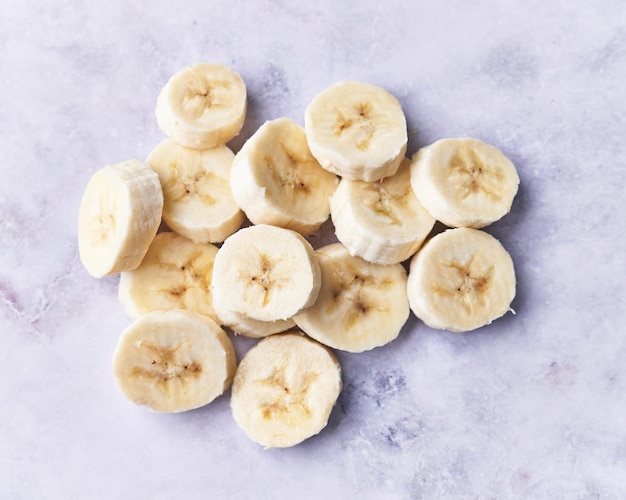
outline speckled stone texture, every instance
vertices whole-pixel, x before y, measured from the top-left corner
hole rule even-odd
[[[624,219],[626,192],[626,4],[622,0],[429,2],[406,0],[345,2],[229,1],[148,2],[112,0],[107,3],[28,0],[4,4],[0,18],[0,332],[0,498],[185,499],[626,499],[626,241]],[[361,355],[340,353],[345,387],[325,431],[291,450],[265,450],[247,439],[230,415],[228,394],[204,408],[177,415],[157,415],[126,401],[114,385],[110,360],[120,332],[129,322],[116,298],[118,276],[95,280],[81,267],[77,253],[77,212],[83,189],[95,169],[131,158],[144,159],[163,138],[153,113],[158,92],[172,73],[199,61],[226,63],[241,74],[249,87],[249,114],[241,135],[230,144],[235,151],[266,120],[286,115],[302,124],[305,107],[316,93],[344,78],[381,84],[398,97],[405,111],[410,134],[409,153],[442,137],[475,136],[498,147],[516,163],[522,183],[510,214],[487,229],[511,252],[519,278],[515,312],[475,332],[462,335],[430,330],[412,315],[397,341]],[[331,224],[310,239],[317,246],[334,239]],[[234,339],[239,357],[255,343],[251,339]]]

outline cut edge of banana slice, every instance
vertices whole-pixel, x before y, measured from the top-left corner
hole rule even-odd
[[[390,92],[376,85],[353,81],[341,81],[329,87],[315,96],[305,111],[305,130],[310,150],[322,167],[344,178],[369,182],[379,180],[396,172],[406,153],[408,138],[405,115],[399,102]]]
[[[296,326],[294,320],[291,318],[283,320],[267,321],[260,321],[227,308],[223,302],[220,294],[212,294],[214,308],[220,323],[228,328],[235,334],[239,334],[249,338],[262,338],[294,328]]]
[[[173,75],[159,93],[155,112],[158,126],[171,139],[184,146],[196,149],[207,149],[226,143],[237,135],[243,126],[247,109],[247,97],[246,86],[240,75],[227,66],[208,63],[200,63],[191,66]]]
[[[231,174],[231,189],[238,204],[253,224],[269,224],[295,230],[306,236],[317,230],[329,217],[329,199],[337,185],[337,176],[322,168],[310,152],[304,130],[300,125],[288,118],[283,117],[265,122],[247,141],[235,157]]]
[[[105,166],[94,173],[87,184],[80,204],[78,222],[78,246],[81,263],[91,275],[98,278],[136,268],[141,262],[160,225],[163,203],[163,195],[157,174],[146,163],[133,159],[118,164]]]
[[[430,239],[415,255],[411,261],[407,285],[410,306],[413,313],[427,325],[433,328],[457,332],[467,332],[489,324],[509,311],[513,312],[511,305],[516,293],[516,280],[514,266],[511,256],[496,238],[481,230],[470,228],[452,228],[438,234]]]
[[[232,343],[225,332],[211,319],[195,312],[174,310],[176,311],[157,311],[147,314],[131,324],[121,334],[113,356],[113,370],[117,387],[127,399],[138,405],[145,406],[155,412],[174,413],[195,409],[210,403],[230,387],[236,368],[236,358]]]
[[[482,228],[500,219],[509,212],[519,186],[519,176],[513,163],[496,147],[474,138],[448,138],[439,140],[417,151],[412,159],[411,174],[411,186],[419,200],[435,219],[451,227],[463,227]]]
[[[329,417],[343,387],[340,363],[334,354],[326,347],[298,332],[286,332],[264,338],[248,351],[238,366],[231,389],[231,409],[236,423],[251,440],[267,448],[284,448],[294,446],[318,434],[326,427]]]
[[[343,178],[331,199],[331,216],[338,240],[344,244],[351,254],[362,258],[370,262],[387,265],[402,262],[412,256],[422,244],[434,226],[435,220],[421,204],[410,187],[410,159],[405,159],[397,173],[378,182],[351,181]]]
[[[407,272],[401,264],[381,265],[368,262],[358,257],[350,255],[347,249],[340,243],[333,243],[316,250],[321,271],[321,285],[317,300],[312,306],[294,316],[294,322],[309,336],[325,345],[340,350],[357,353],[385,345],[397,338],[410,313],[407,292]]]

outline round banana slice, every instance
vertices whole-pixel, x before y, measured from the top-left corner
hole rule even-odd
[[[95,172],[88,182],[80,204],[78,227],[78,248],[81,261],[86,270],[96,278],[136,268],[141,262],[160,225],[163,202],[163,195],[157,174],[147,165],[137,160],[129,160],[122,163],[107,166]]]
[[[226,309],[262,321],[286,320],[314,303],[320,287],[320,271],[315,252],[310,244],[298,233],[288,229],[267,225],[257,225],[242,229],[226,239],[216,255],[212,280],[214,295],[219,295]]]
[[[249,220],[256,224],[269,224],[295,230],[304,235],[312,234],[329,218],[329,199],[336,187],[337,177],[321,167],[309,150],[304,130],[300,125],[287,118],[280,118],[275,120],[265,122],[244,145],[235,157],[231,173],[231,189],[238,204],[245,212]]]
[[[195,243],[173,232],[162,232],[155,237],[142,263],[134,270],[121,273],[118,291],[118,297],[129,318],[134,319],[153,311],[182,309],[194,311],[217,319],[213,306],[210,288],[213,266],[218,249],[214,245]]]
[[[157,412],[175,413],[194,409],[208,404],[230,387],[236,368],[236,361],[234,348],[226,333],[210,318],[188,311],[156,311],[142,317],[124,330],[118,342],[113,358],[113,371],[118,388],[131,401]]]
[[[351,81],[344,81],[331,86],[316,96],[305,110],[305,129],[308,142],[311,151],[322,167],[345,178],[353,180],[376,181],[395,173],[405,155],[408,140],[405,116],[398,100],[385,89],[371,84]]]
[[[515,166],[500,150],[479,140],[471,138],[441,139],[418,151],[412,159],[411,174],[411,186],[420,201],[433,217],[448,226],[480,228],[488,225],[498,220],[509,212],[514,198],[518,190],[519,179]]]
[[[509,254],[497,239],[483,231],[470,228],[447,229],[432,238],[416,253],[411,262],[407,287],[410,306],[415,315],[430,327],[455,332],[463,332],[472,330],[488,324],[512,310],[510,306],[516,292],[516,280],[513,262]]]
[[[240,363],[235,375],[231,392],[231,408],[235,421],[250,439],[266,447],[277,447],[282,448],[294,446],[317,434],[326,426],[332,410],[342,389],[341,368],[337,359],[327,348],[299,333],[290,332],[271,336],[262,340],[248,351]]]
[[[219,294],[213,295],[213,306],[217,315],[220,324],[229,328],[236,334],[240,334],[250,338],[262,338],[277,333],[283,332],[296,326],[293,319],[270,321],[260,321],[229,309],[224,305]]]
[[[318,249],[317,254],[322,274],[320,291],[315,304],[294,317],[296,323],[307,335],[332,348],[357,353],[387,344],[396,338],[409,315],[409,307],[406,288],[407,274],[402,264],[382,265],[367,262],[359,257],[351,256],[346,248],[340,243],[334,243]]]
[[[164,197],[163,218],[169,228],[197,243],[214,243],[221,242],[239,228],[243,222],[244,216],[232,195],[229,182],[231,167],[235,155],[228,147],[221,145],[211,149],[202,150],[192,149],[182,146],[167,138],[155,148],[148,157],[147,162],[159,175]]]
[[[245,84],[241,76],[226,66],[215,64],[201,63],[182,70],[171,77],[159,94],[155,112],[158,125],[165,134],[180,145],[196,149],[206,149],[225,144],[239,133],[244,123],[247,107],[247,96]]]
[[[378,182],[351,181],[343,178],[331,199],[331,215],[338,240],[343,243],[351,254],[377,264],[392,264],[402,262],[414,254],[422,244],[434,226],[435,220],[421,204],[412,191],[410,184],[410,160],[405,159],[397,173]]]

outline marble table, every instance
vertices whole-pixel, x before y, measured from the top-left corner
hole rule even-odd
[[[626,499],[626,240],[624,223],[626,172],[626,4],[620,0],[431,2],[404,0],[345,2],[288,2],[283,0],[150,2],[113,0],[107,3],[27,0],[4,4],[0,18],[0,259],[0,499],[201,499],[363,498],[370,499]],[[200,60],[226,64],[238,71],[248,84],[249,113],[242,135],[230,144],[235,151],[267,119],[287,116],[301,123],[306,105],[318,91],[341,79],[363,80],[383,86],[399,97],[411,131],[408,154],[442,137],[473,136],[498,146],[516,163],[522,183],[510,214],[487,229],[512,253],[519,282],[512,313],[476,332],[461,335],[431,330],[413,316],[393,344],[361,354],[339,353],[346,384],[325,431],[295,448],[266,450],[247,439],[230,415],[228,394],[202,409],[175,415],[159,415],[125,401],[114,385],[110,361],[120,331],[129,323],[116,297],[118,277],[91,278],[81,266],[77,254],[77,210],[85,183],[98,167],[132,158],[144,159],[163,137],[154,118],[155,96],[172,73]],[[238,338],[235,344],[240,357],[254,342]]]

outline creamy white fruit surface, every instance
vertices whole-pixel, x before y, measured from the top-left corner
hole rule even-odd
[[[0,22],[0,349],[0,499],[372,499],[614,500],[626,498],[626,350],[624,318],[626,308],[625,153],[626,14],[624,0],[476,1],[220,1],[214,0],[77,2],[3,1]],[[258,319],[222,306],[207,278],[212,258],[176,245],[178,260],[160,259],[144,283],[160,283],[160,291],[129,291],[130,316],[118,295],[126,272],[141,274],[145,257],[134,256],[135,270],[117,270],[99,256],[98,279],[80,262],[79,219],[81,200],[91,177],[102,168],[135,159],[143,164],[163,141],[190,141],[184,148],[207,152],[224,144],[235,156],[265,123],[286,118],[306,130],[306,109],[323,90],[345,81],[371,84],[390,93],[401,107],[406,135],[392,130],[374,164],[349,164],[344,173],[383,170],[385,177],[361,195],[337,195],[338,222],[348,209],[390,229],[383,239],[358,220],[343,225],[345,244],[369,259],[400,258],[408,282],[414,247],[391,229],[404,227],[405,213],[419,211],[410,203],[395,205],[401,186],[387,180],[398,158],[412,163],[419,151],[445,139],[474,138],[499,150],[514,166],[520,182],[507,213],[479,229],[497,239],[510,256],[515,269],[515,296],[504,313],[487,325],[460,333],[429,326],[436,315],[410,311],[406,285],[406,321],[398,331],[391,324],[401,313],[378,312],[381,328],[373,329],[376,297],[390,297],[383,287],[339,288],[339,299],[323,314],[329,334],[346,332],[340,325],[365,319],[362,336],[382,344],[359,352],[330,348],[341,367],[342,388],[322,429],[295,446],[268,448],[247,437],[231,410],[232,386],[203,407],[176,413],[157,412],[128,400],[115,381],[113,358],[123,331],[154,309],[153,298],[168,299],[156,308],[204,306],[204,314],[233,325],[227,331],[238,363],[274,330],[300,330],[291,319]],[[226,190],[221,169],[205,176],[179,166],[190,192],[178,190],[174,216],[198,235],[220,227],[200,207],[219,206]],[[184,98],[157,119],[158,97],[173,76],[199,63],[216,64],[239,75],[246,91],[230,77],[177,95]],[[474,268],[454,259],[445,269],[449,280],[433,277],[432,287],[449,297],[449,311],[483,308]],[[328,117],[354,145],[368,146],[367,105],[362,116],[338,105]],[[295,278],[302,295],[285,298],[292,312],[314,300],[314,270],[308,263],[279,276]],[[156,390],[197,386],[177,364],[160,384],[152,363],[163,367],[167,357],[151,359],[145,382]],[[316,251],[338,240],[331,216],[305,238]],[[276,168],[286,187],[274,199],[299,200],[299,181]],[[262,392],[276,402],[282,388],[268,370]],[[215,119],[213,104],[239,103],[228,120]],[[118,230],[103,219],[102,231],[91,233],[92,243]],[[150,209],[151,217],[135,219],[174,231]],[[461,185],[473,157],[466,149],[464,167],[455,169]],[[458,286],[468,292],[464,303],[451,302]],[[225,240],[188,242],[222,249]],[[450,227],[436,221],[426,238]],[[481,183],[464,198],[478,201]],[[205,124],[229,124],[220,133]],[[185,352],[186,340],[170,358]],[[190,202],[194,196],[216,204]],[[231,81],[234,94],[220,86]],[[252,297],[266,296],[262,285]],[[276,365],[276,380],[286,372]],[[327,210],[322,199],[311,204]],[[309,400],[310,411],[322,406]]]

